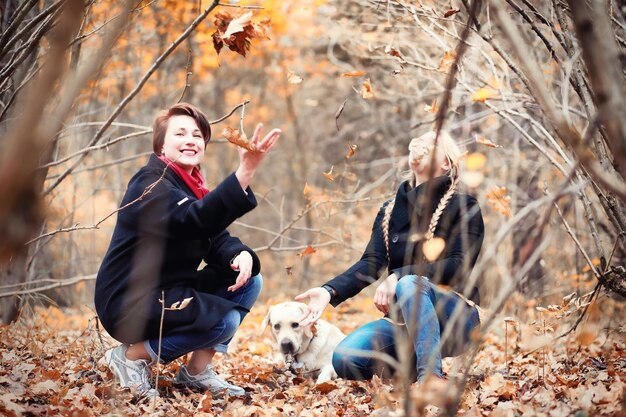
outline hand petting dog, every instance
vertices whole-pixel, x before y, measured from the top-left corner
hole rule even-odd
[[[295,300],[301,302],[308,299],[308,304],[302,317],[299,322],[300,326],[305,327],[314,323],[320,319],[325,309],[330,302],[331,298],[329,292],[323,288],[317,287],[308,290],[305,292],[296,296]]]

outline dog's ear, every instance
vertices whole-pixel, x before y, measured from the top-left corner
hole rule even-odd
[[[272,310],[272,307],[270,307],[268,311],[261,324],[261,326],[259,330],[259,335],[263,334],[269,323],[271,310]]]
[[[316,331],[312,330],[314,329],[314,324],[313,324],[303,327],[303,331],[306,338],[311,339],[315,335]]]

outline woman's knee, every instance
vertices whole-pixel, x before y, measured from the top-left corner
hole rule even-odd
[[[221,321],[221,325],[223,326],[223,339],[227,340],[233,337],[239,327],[241,319],[240,313],[236,310],[232,309],[226,314]]]
[[[339,378],[354,380],[362,380],[372,378],[372,373],[366,363],[364,363],[365,358],[360,357],[348,354],[335,350],[332,357],[332,365]]]
[[[407,275],[398,280],[395,293],[397,300],[403,300],[408,298],[413,297],[418,290],[422,293],[427,293],[430,289],[432,285],[429,280],[425,277],[413,275]]]

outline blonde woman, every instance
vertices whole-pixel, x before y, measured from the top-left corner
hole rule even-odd
[[[470,340],[470,333],[480,325],[478,311],[474,303],[479,303],[478,289],[472,288],[468,299],[457,294],[465,289],[464,281],[475,263],[483,241],[484,227],[480,208],[475,198],[459,191],[459,159],[462,153],[450,135],[443,131],[437,136],[433,131],[411,140],[409,147],[410,175],[400,186],[395,197],[382,205],[374,222],[371,238],[360,260],[347,270],[320,287],[310,289],[295,298],[301,301],[308,300],[309,312],[299,321],[302,327],[318,320],[329,303],[335,306],[355,295],[378,279],[386,267],[389,275],[377,288],[374,299],[375,305],[386,317],[366,324],[347,336],[336,349],[333,356],[333,365],[339,376],[348,379],[370,379],[374,374],[390,376],[396,371],[387,361],[380,361],[386,354],[398,360],[398,336],[403,332],[412,343],[415,365],[413,377],[421,382],[428,376],[443,377],[441,362],[442,354],[449,356],[459,354]],[[425,245],[435,246],[435,242],[446,244],[435,259],[427,260],[423,252]],[[441,336],[447,326],[453,326],[445,343],[440,347]],[[435,285],[444,284],[458,292]]]

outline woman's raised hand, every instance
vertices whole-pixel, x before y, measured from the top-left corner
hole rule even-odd
[[[295,301],[300,301],[309,300],[308,307],[300,321],[299,326],[304,327],[316,322],[321,317],[323,312],[329,303],[331,298],[329,292],[323,288],[317,287],[308,290],[305,292],[295,297]]]
[[[239,155],[240,163],[235,174],[241,185],[244,190],[248,187],[259,165],[266,155],[274,145],[280,136],[281,130],[276,128],[271,130],[262,140],[260,140],[263,124],[259,123],[254,132],[251,142],[256,151],[252,151],[239,147]]]

